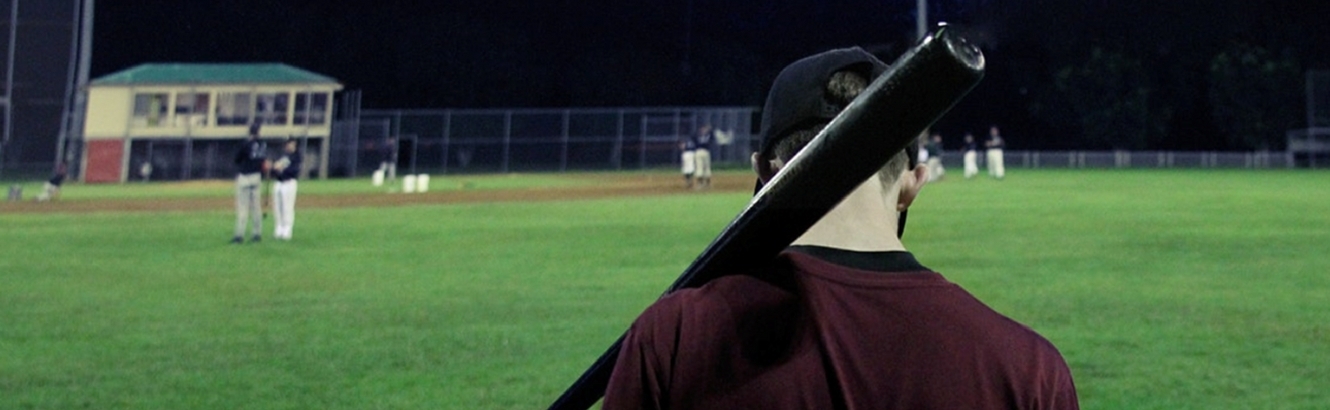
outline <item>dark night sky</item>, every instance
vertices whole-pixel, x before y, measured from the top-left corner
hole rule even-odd
[[[340,79],[348,89],[362,89],[367,108],[421,108],[710,105],[761,105],[768,84],[782,66],[796,58],[829,48],[859,44],[890,62],[914,40],[914,1],[809,0],[734,2],[683,0],[648,2],[587,0],[543,1],[418,1],[234,0],[225,2],[164,0],[98,1],[93,77],[145,62],[281,61]],[[1236,44],[1253,44],[1292,58],[1305,69],[1330,67],[1330,33],[1319,20],[1330,14],[1330,2],[1299,0],[931,0],[930,20],[947,20],[984,48],[990,68],[985,81],[940,126],[960,130],[1000,121],[1019,131],[1047,133],[1049,126],[1028,108],[1040,103],[1056,70],[1083,61],[1093,47],[1122,51],[1143,63],[1155,82],[1154,94],[1170,100],[1178,130],[1204,118],[1202,73],[1216,53]],[[1056,148],[1053,141],[1034,144]],[[1205,131],[1204,123],[1190,128]]]

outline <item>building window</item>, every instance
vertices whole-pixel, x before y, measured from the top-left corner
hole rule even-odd
[[[219,93],[217,98],[216,117],[217,125],[224,126],[247,125],[250,121],[253,106],[251,93],[242,93]]]
[[[134,98],[134,106],[132,124],[142,127],[157,127],[165,125],[168,113],[168,101],[169,95],[166,93],[137,93]]]
[[[175,126],[182,126],[199,127],[207,125],[207,114],[209,109],[210,95],[206,93],[184,92],[176,94],[174,117]]]
[[[262,93],[256,95],[256,111],[257,117],[265,124],[284,125],[288,124],[289,93]]]
[[[327,123],[327,114],[329,106],[330,96],[328,93],[300,93],[296,95],[294,123],[298,125],[321,125]]]

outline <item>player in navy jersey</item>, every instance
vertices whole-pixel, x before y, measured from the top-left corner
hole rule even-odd
[[[298,140],[290,139],[284,143],[283,156],[273,164],[274,177],[277,182],[274,184],[272,193],[275,222],[274,237],[280,240],[291,240],[294,222],[297,187],[297,181],[302,168],[303,156],[298,149]]]
[[[715,141],[715,136],[713,128],[710,124],[703,124],[693,136],[694,144],[694,153],[696,164],[695,176],[697,180],[697,186],[702,189],[709,188],[711,183],[712,168],[711,163],[711,151]]]
[[[266,145],[259,139],[260,131],[260,124],[256,122],[250,126],[248,138],[243,142],[235,154],[234,161],[237,167],[235,190],[237,218],[232,243],[237,244],[243,243],[248,227],[248,232],[252,233],[251,242],[257,242],[261,240],[262,227],[261,192],[260,187],[267,163],[266,154]]]
[[[696,171],[696,159],[695,155],[696,141],[691,135],[686,137],[680,138],[679,145],[680,150],[681,170],[685,183],[686,188],[694,188],[694,175]]]
[[[964,164],[964,176],[967,180],[978,174],[977,157],[977,144],[972,133],[967,132],[964,137],[964,152],[963,156]]]
[[[990,176],[999,179],[1003,179],[1005,174],[1004,159],[1004,155],[1005,141],[1001,135],[998,127],[995,125],[990,127],[989,136],[985,144],[987,150],[986,155],[987,168]]]

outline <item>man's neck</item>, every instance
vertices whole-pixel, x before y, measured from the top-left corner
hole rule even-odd
[[[873,177],[864,182],[802,235],[794,241],[793,245],[804,245],[819,246],[863,252],[899,251],[906,250],[896,235],[898,217],[894,211],[890,211],[896,202],[896,194],[884,198],[883,190],[877,177]]]

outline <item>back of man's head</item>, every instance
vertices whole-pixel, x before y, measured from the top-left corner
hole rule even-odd
[[[879,75],[886,71],[888,66],[872,55],[857,47],[828,51],[801,59],[785,67],[774,82],[763,110],[757,157],[760,174],[765,174],[768,161],[788,162]],[[883,176],[893,181],[908,165],[909,148],[897,155],[884,169]],[[773,175],[759,175],[765,179]]]

